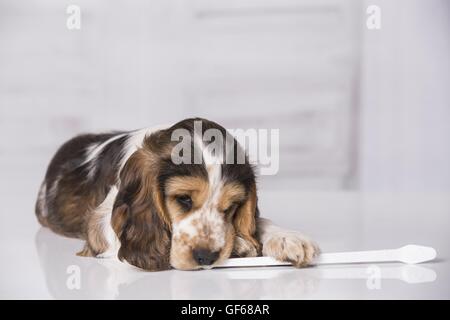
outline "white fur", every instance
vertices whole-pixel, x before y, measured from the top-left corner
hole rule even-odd
[[[155,127],[140,129],[132,132],[132,133],[126,142],[120,164],[119,174],[132,154],[142,147],[144,141],[146,137],[157,131],[170,127],[166,125],[161,125]]]
[[[103,215],[102,224],[103,235],[108,244],[108,249],[104,252],[96,256],[103,258],[112,257],[116,257],[120,246],[120,242],[112,228],[111,222],[112,212],[113,207],[118,191],[117,187],[113,186],[110,190],[107,196],[103,202],[97,207],[96,211]]]
[[[88,147],[86,152],[87,156],[85,160],[82,164],[82,165],[92,161],[98,156],[107,145],[116,140],[126,135],[128,133],[122,133],[124,134],[119,134],[115,136],[111,137],[111,138],[101,143],[95,143]]]
[[[49,186],[46,186],[47,198],[48,199],[54,199],[56,196],[58,189],[58,184],[62,177],[59,173],[53,183]]]
[[[195,135],[194,140],[196,145],[202,151],[202,155],[208,174],[209,188],[210,194],[208,198],[209,202],[205,205],[211,205],[217,203],[220,192],[222,185],[222,168],[220,159],[216,157],[212,153],[203,143],[202,137],[196,136]]]
[[[39,190],[37,203],[38,203],[40,214],[44,217],[48,215],[47,205],[46,200],[46,193],[47,187],[45,181],[44,181],[41,186]]]
[[[127,133],[122,133],[124,134],[119,134],[101,143],[95,143],[88,147],[86,151],[86,158],[81,165],[88,164],[88,179],[92,179],[95,175],[96,169],[97,169],[96,164],[96,160],[97,158],[107,145],[120,138],[124,137]]]
[[[92,179],[94,177],[96,170],[96,160],[103,150],[111,143],[125,136],[129,136],[122,151],[121,162],[120,160],[119,174],[126,162],[134,152],[141,148],[144,140],[147,136],[154,132],[169,127],[165,125],[152,127],[140,129],[135,131],[119,134],[101,143],[96,143],[89,146],[86,150],[86,158],[81,165],[88,164],[89,167],[88,172],[88,179]]]

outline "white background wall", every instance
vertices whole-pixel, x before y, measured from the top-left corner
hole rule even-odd
[[[208,117],[232,128],[279,128],[281,140],[280,175],[260,179],[265,188],[300,188],[308,190],[329,190],[356,189],[378,191],[446,191],[450,190],[449,22],[449,2],[444,0],[348,1],[326,0],[263,0],[219,1],[193,0],[111,1],[0,0],[0,162],[3,190],[10,190],[12,180],[19,185],[24,181],[37,186],[49,159],[59,144],[79,132],[137,128],[159,123],[168,123],[196,115]],[[370,4],[380,5],[382,12],[382,30],[368,31],[365,26],[366,8]],[[70,4],[78,4],[82,11],[82,28],[78,31],[67,31],[65,9]]]
[[[364,30],[361,100],[360,171],[360,186],[366,190],[409,191],[429,191],[450,190],[450,23],[450,2],[445,0],[424,1],[420,0],[403,0],[385,1],[366,1],[366,4],[378,4],[382,10],[382,29],[377,31]]]

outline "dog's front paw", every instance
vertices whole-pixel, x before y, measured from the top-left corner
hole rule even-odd
[[[295,267],[303,267],[311,264],[316,256],[320,253],[319,247],[312,241],[297,232],[290,231],[288,232],[277,232],[269,236],[266,241],[264,241],[262,250],[263,256],[270,256],[280,261],[292,263]]]

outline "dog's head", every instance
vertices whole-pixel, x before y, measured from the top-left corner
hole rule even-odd
[[[208,268],[223,261],[231,255],[237,239],[253,252],[257,252],[259,248],[258,242],[255,238],[257,209],[256,183],[254,171],[243,151],[235,139],[229,135],[225,129],[217,124],[203,119],[187,119],[167,129],[158,131],[145,138],[142,148],[138,149],[127,161],[120,173],[120,189],[114,205],[112,217],[112,226],[120,241],[119,258],[139,267],[150,270],[164,270],[171,266],[178,269],[191,269]]]

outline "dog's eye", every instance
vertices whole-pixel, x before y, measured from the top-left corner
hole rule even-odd
[[[193,204],[192,201],[191,197],[187,195],[181,195],[176,197],[176,200],[180,205],[183,209],[187,211],[191,209]]]
[[[237,203],[233,203],[233,204],[228,207],[228,208],[223,211],[226,215],[233,215],[236,210],[238,206],[238,204]]]

